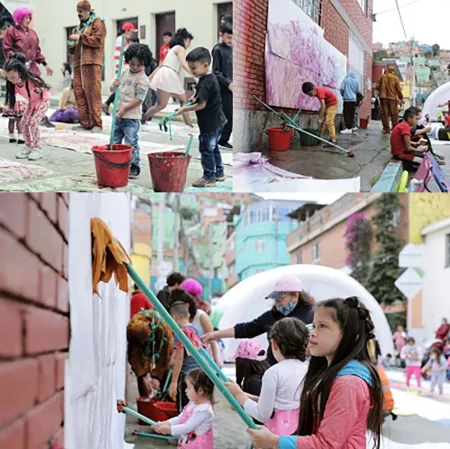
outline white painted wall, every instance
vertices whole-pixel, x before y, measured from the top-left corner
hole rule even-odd
[[[71,338],[69,359],[66,364],[65,381],[65,449],[122,449],[129,446],[124,444],[125,415],[117,413],[116,400],[125,396],[126,376],[126,327],[129,320],[130,307],[129,295],[120,291],[113,281],[108,284],[99,284],[100,297],[92,294],[90,217],[99,217],[109,226],[114,236],[119,239],[128,252],[130,248],[131,232],[131,199],[128,193],[75,193],[70,195],[69,281]]]
[[[424,243],[423,264],[425,272],[423,287],[423,311],[422,311],[424,335],[427,340],[434,338],[435,332],[441,323],[441,319],[446,316],[450,321],[450,301],[449,296],[450,274],[450,267],[445,267],[446,234],[450,234],[450,219],[432,225],[424,229]]]
[[[105,49],[106,72],[103,93],[108,94],[109,85],[114,75],[113,54],[117,36],[116,21],[122,19],[139,17],[139,26],[146,25],[146,38],[140,41],[149,45],[153,54],[157,54],[155,47],[156,43],[155,28],[155,14],[176,11],[176,28],[186,27],[195,37],[191,48],[202,46],[211,50],[217,41],[217,4],[226,2],[230,0],[196,0],[194,5],[190,2],[182,0],[149,1],[137,0],[130,0],[126,2],[115,0],[90,0],[97,15],[105,19],[107,34]],[[64,0],[33,0],[35,13],[34,18],[34,27],[40,38],[42,51],[51,67],[57,72],[54,77],[45,79],[57,91],[63,79],[59,69],[66,60],[66,27],[72,27],[78,25],[78,18],[76,12],[76,0],[70,1]]]

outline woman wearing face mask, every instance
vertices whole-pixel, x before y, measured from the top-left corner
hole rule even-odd
[[[253,338],[265,333],[270,334],[273,325],[280,320],[286,317],[294,317],[306,324],[312,324],[314,299],[304,291],[301,281],[296,276],[285,276],[276,283],[272,292],[265,298],[274,300],[274,304],[271,309],[252,321],[245,323],[240,323],[231,328],[212,332],[203,335],[202,340],[207,344],[220,338]],[[273,355],[271,348],[269,344],[267,355],[267,362],[273,367],[277,362]]]

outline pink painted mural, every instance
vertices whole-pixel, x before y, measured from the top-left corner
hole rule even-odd
[[[266,76],[266,97],[269,104],[273,106],[296,109],[301,108],[305,110],[315,111],[319,110],[319,103],[317,99],[308,97],[302,93],[301,87],[304,82],[309,81],[318,86],[328,87],[337,93],[341,83],[346,74],[347,58],[324,39],[324,31],[291,0],[269,0],[268,26],[266,44],[265,66]],[[341,97],[338,93],[338,98],[342,101]]]

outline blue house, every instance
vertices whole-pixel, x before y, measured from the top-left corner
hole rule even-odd
[[[298,226],[298,222],[287,215],[305,203],[298,201],[276,200],[266,200],[247,205],[236,221],[236,254],[235,269],[240,281],[257,273],[262,272],[281,266],[290,265],[290,256],[286,248],[286,236]]]

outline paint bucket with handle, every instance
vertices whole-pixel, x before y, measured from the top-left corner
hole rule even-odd
[[[188,144],[184,153],[180,152],[160,152],[148,154],[149,164],[153,187],[154,192],[183,192],[186,182],[187,176],[187,172],[191,158],[190,153],[189,155],[193,140],[194,135],[190,135]]]
[[[114,108],[112,118],[112,122],[110,140],[110,144],[102,146],[93,146],[92,151],[94,156],[97,178],[97,182],[99,186],[114,188],[125,187],[128,185],[130,170],[130,166],[132,162],[132,156],[133,146],[118,144],[113,144],[113,140],[115,131],[115,120],[117,112],[120,86],[115,91]],[[122,41],[119,63],[118,75],[117,79],[120,81],[121,77],[125,44],[125,37]]]

